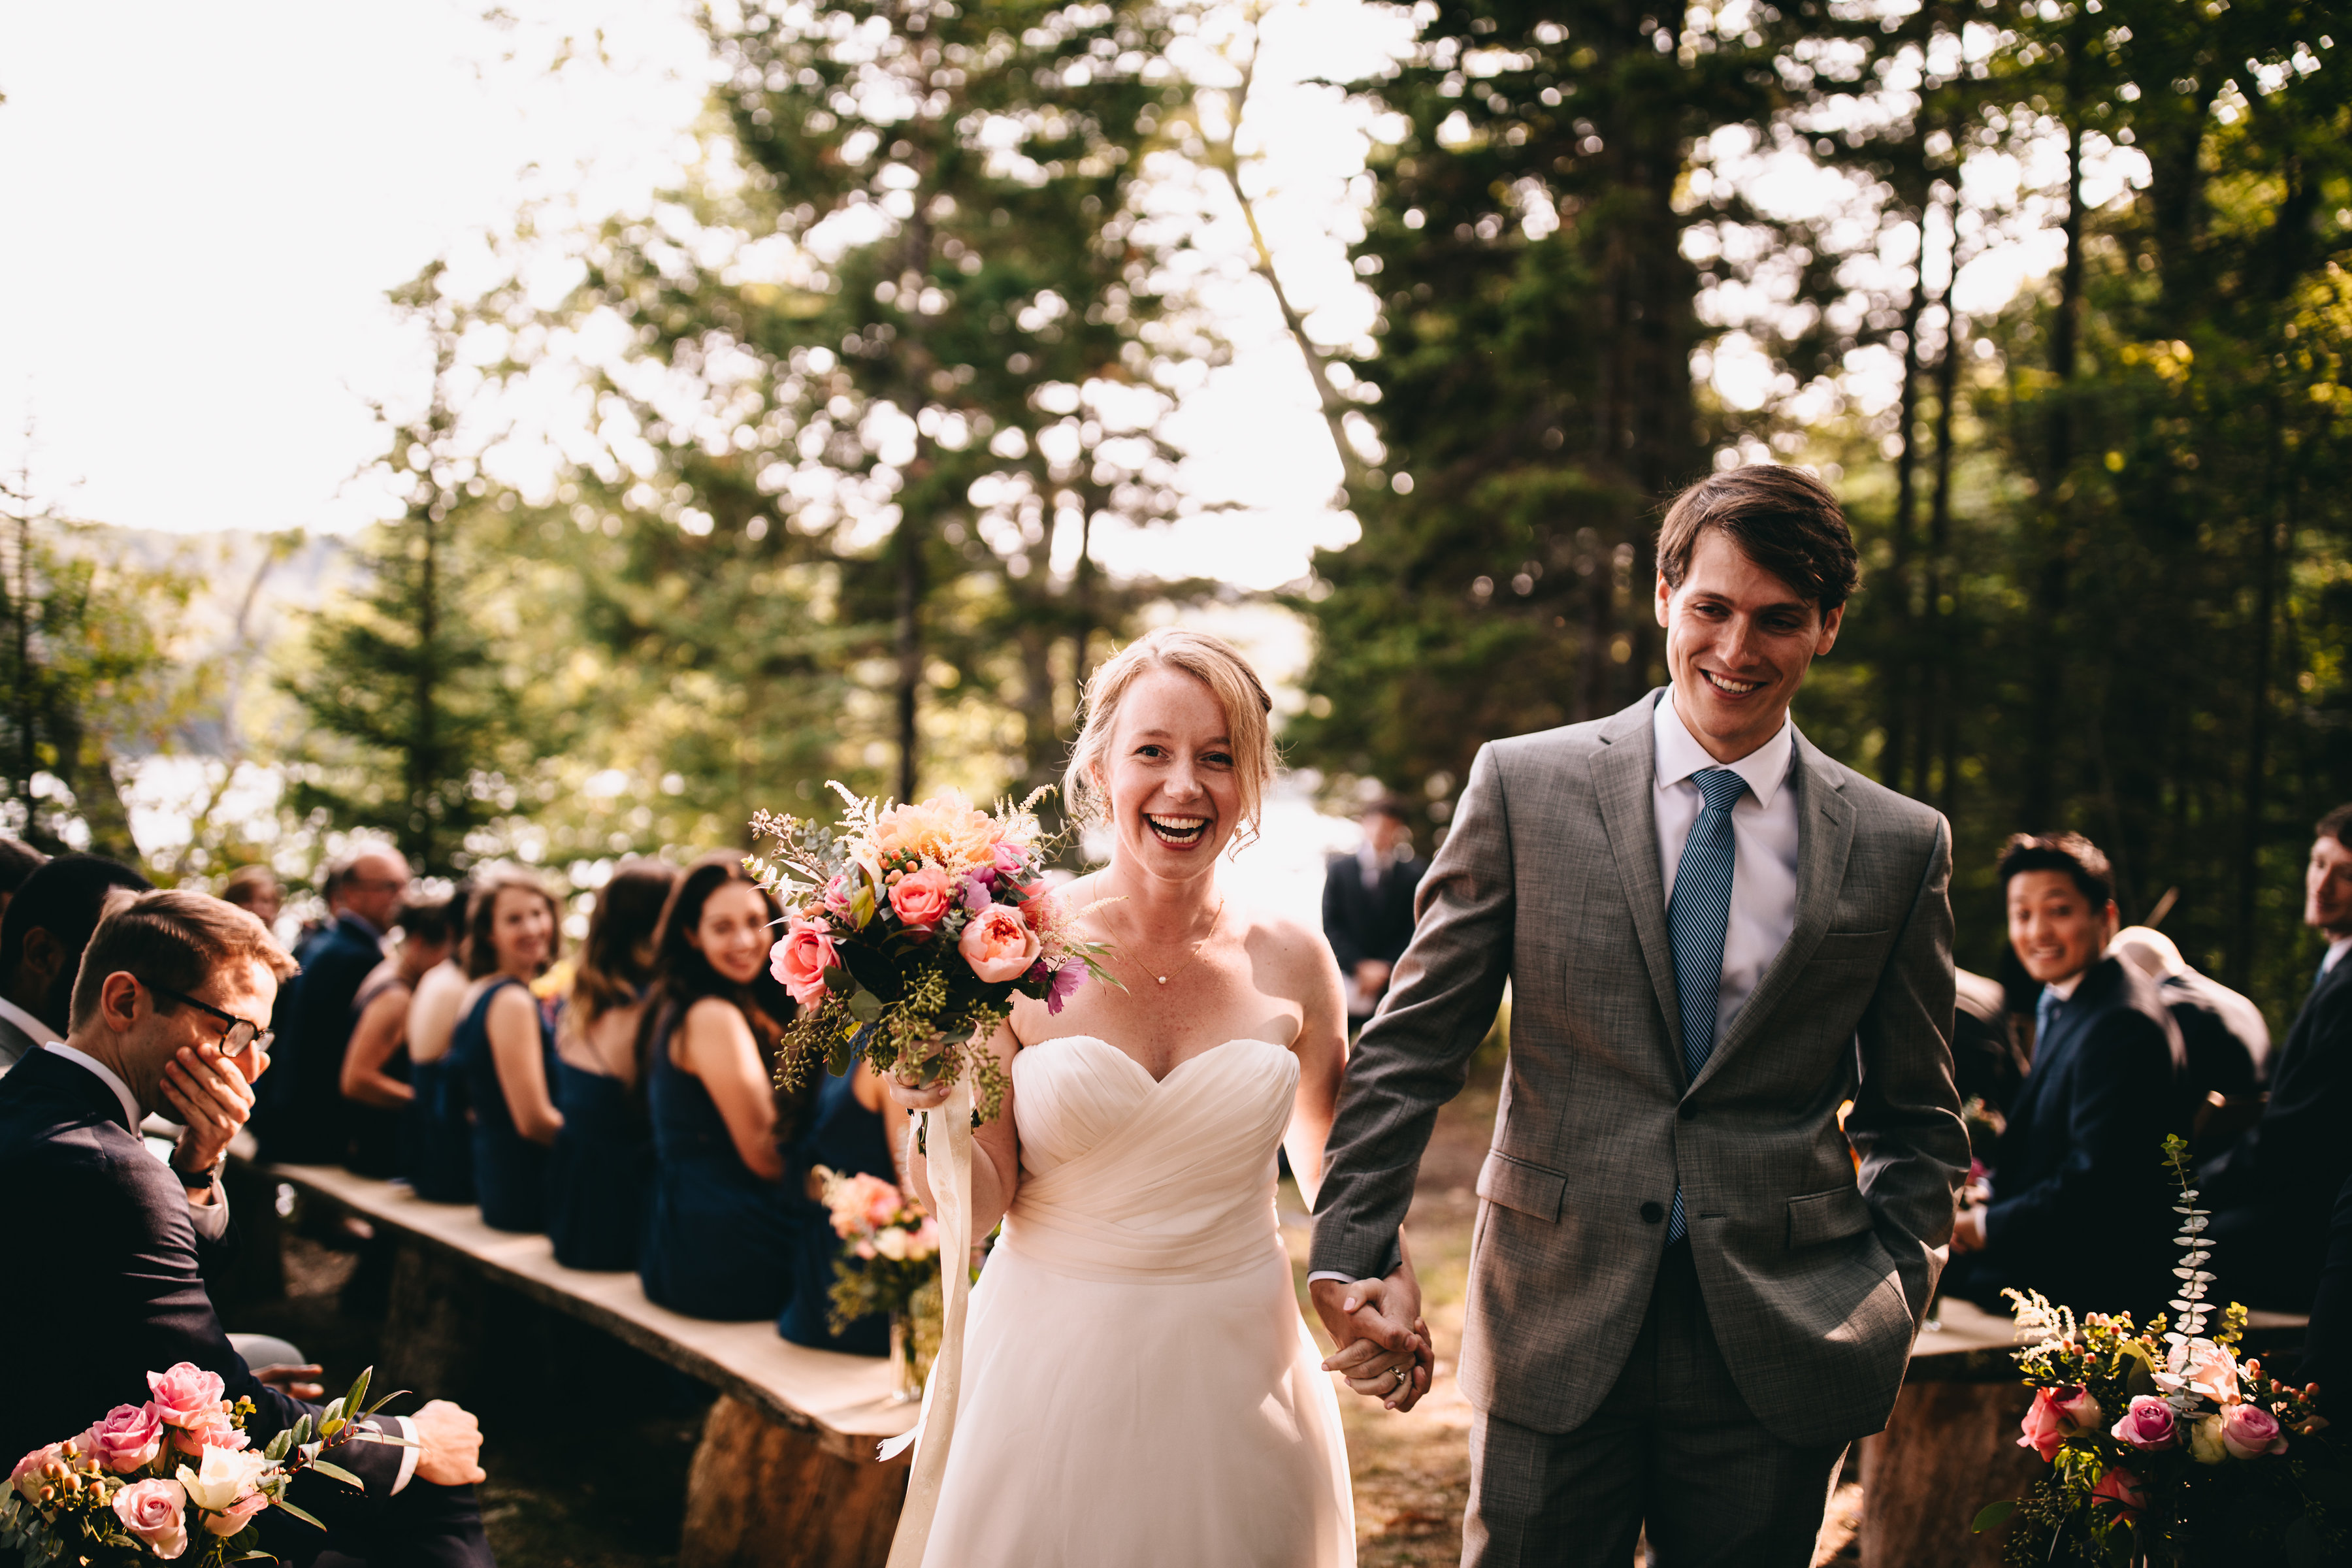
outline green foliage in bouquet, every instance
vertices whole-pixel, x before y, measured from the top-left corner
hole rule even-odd
[[[2137,1328],[2128,1314],[2076,1314],[2035,1294],[2010,1290],[2020,1338],[2032,1340],[2015,1356],[2035,1397],[2022,1421],[2020,1446],[2034,1447],[2050,1465],[2022,1499],[1995,1502],[1978,1514],[1977,1531],[2011,1523],[2002,1554],[2007,1564],[2280,1563],[2306,1568],[2343,1562],[2352,1514],[2352,1467],[2317,1409],[2319,1389],[2282,1384],[2255,1360],[2239,1358],[2247,1311],[2233,1302],[2211,1327],[2209,1218],[2189,1182],[2186,1143],[2177,1136],[2166,1139],[2165,1159],[2180,1188],[2177,1312]]]

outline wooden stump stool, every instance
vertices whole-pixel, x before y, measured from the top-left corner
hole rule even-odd
[[[887,1464],[862,1462],[827,1451],[815,1436],[772,1419],[752,1405],[723,1394],[710,1409],[689,1473],[678,1568],[881,1568],[886,1562],[911,1472],[905,1459]]]

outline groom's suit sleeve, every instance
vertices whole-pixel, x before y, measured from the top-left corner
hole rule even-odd
[[[1493,1023],[1512,962],[1515,900],[1508,809],[1499,767],[1491,744],[1477,752],[1447,838],[1418,888],[1415,935],[1397,964],[1391,991],[1348,1064],[1316,1209],[1310,1269],[1359,1279],[1382,1276],[1394,1264],[1398,1237],[1438,1110],[1464,1088],[1469,1059]]]
[[[1879,1240],[1895,1262],[1915,1324],[1923,1314],[1944,1260],[1942,1250],[1952,1231],[1957,1187],[1966,1173],[1969,1155],[1965,1129],[1958,1119],[1948,1043],[1954,1007],[1953,921],[1948,896],[1951,862],[1948,826],[1937,816],[1933,844],[1909,913],[1856,1029],[1862,1073],[1845,1130],[1863,1161],[1858,1179]]]

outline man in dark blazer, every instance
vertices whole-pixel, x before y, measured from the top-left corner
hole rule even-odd
[[[151,891],[110,911],[92,938],[73,993],[68,1038],[45,1045],[0,1082],[0,1189],[66,1220],[41,1227],[37,1251],[0,1290],[0,1451],[19,1455],[78,1433],[114,1406],[147,1399],[146,1375],[187,1362],[221,1377],[227,1399],[256,1402],[247,1430],[259,1444],[318,1407],[255,1375],[222,1331],[205,1282],[233,1245],[217,1171],[251,1104],[250,1082],[266,1068],[269,1004],[292,963],[251,914],[199,893]],[[299,1478],[297,1498],[331,1528],[325,1535],[274,1510],[262,1516],[268,1550],[303,1562],[329,1548],[346,1557],[454,1568],[484,1568],[491,1561],[470,1485],[478,1479],[479,1429],[469,1414],[438,1400],[382,1426],[404,1442],[352,1441],[338,1447],[336,1461],[364,1482],[362,1493],[323,1477]],[[145,1114],[167,1110],[187,1128],[168,1164],[152,1154],[135,1130]]]
[[[71,993],[82,955],[110,900],[149,889],[151,883],[135,870],[102,857],[67,853],[47,862],[28,875],[0,918],[0,1071],[66,1032]]]
[[[1656,601],[1673,683],[1611,717],[1482,747],[1420,895],[1420,919],[1389,996],[1349,1061],[1316,1209],[1308,1290],[1335,1341],[1424,1352],[1415,1280],[1394,1262],[1422,1153],[1510,984],[1514,999],[1507,1078],[1478,1190],[1458,1384],[1474,1411],[1464,1560],[1468,1568],[1623,1568],[1644,1526],[1657,1563],[1804,1568],[1845,1446],[1885,1424],[1934,1286],[1969,1155],[1948,1044],[1953,1009],[1948,828],[1938,814],[1844,769],[1798,733],[1789,709],[1813,659],[1832,651],[1860,568],[1836,498],[1803,469],[1766,464],[1712,476],[1678,496],[1660,530]],[[1425,1388],[1424,1366],[1389,1385],[1353,1388],[1406,1405]]]
[[[398,854],[384,847],[365,848],[331,869],[326,889],[332,921],[297,952],[301,968],[278,1019],[284,1034],[280,1074],[256,1128],[265,1158],[273,1163],[341,1164],[348,1154],[352,1133],[352,1108],[341,1093],[342,1065],[356,1020],[353,1004],[363,981],[383,960],[383,942],[409,879],[409,868]]]
[[[2032,1068],[2020,1089],[1996,1150],[1988,1193],[1955,1223],[1953,1265],[1945,1288],[1995,1310],[2005,1310],[2001,1289],[2034,1289],[2079,1311],[2130,1311],[2143,1321],[2168,1298],[2172,1190],[2162,1163],[2164,1138],[2180,1130],[2183,1050],[2179,1032],[2158,987],[2133,965],[2103,954],[2116,927],[2112,872],[2105,854],[2077,834],[2015,837],[1999,862],[2012,946],[2028,973],[2042,983]]]
[[[2333,810],[2319,822],[2306,870],[2305,921],[2328,942],[2313,986],[2272,1067],[2269,1097],[2259,1122],[2205,1168],[2200,1178],[2205,1205],[2214,1210],[2218,1290],[2254,1306],[2307,1311],[2315,1289],[2331,1207],[2352,1173],[2352,804]]]
[[[1395,961],[1404,952],[1413,931],[1415,894],[1428,863],[1411,856],[1402,806],[1385,795],[1368,805],[1360,820],[1365,840],[1358,851],[1328,860],[1322,906],[1323,929],[1343,976],[1350,1029],[1360,1029],[1385,994]]]

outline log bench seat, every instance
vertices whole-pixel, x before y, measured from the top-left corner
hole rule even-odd
[[[2021,1420],[2032,1400],[2011,1355],[2016,1347],[2011,1321],[1963,1300],[1943,1300],[1915,1342],[1904,1386],[1885,1429],[1857,1446],[1864,1511],[1856,1541],[1864,1568],[1994,1568],[2000,1561],[2004,1530],[1972,1536],[1969,1525],[1986,1503],[2021,1496],[2045,1466],[2032,1449],[2017,1447]],[[2254,1310],[2249,1314],[2244,1348],[2258,1354],[2299,1345],[2308,1319],[2303,1315]]]
[[[359,1217],[399,1243],[380,1356],[388,1374],[425,1392],[462,1389],[481,1350],[484,1290],[505,1290],[578,1320],[719,1391],[691,1466],[679,1560],[681,1568],[878,1568],[885,1561],[907,1485],[908,1458],[879,1462],[876,1447],[914,1425],[916,1407],[892,1400],[887,1362],[793,1345],[780,1338],[772,1322],[717,1323],[675,1313],[647,1300],[635,1274],[579,1272],[556,1263],[548,1237],[491,1229],[473,1206],[423,1202],[406,1186],[354,1175],[339,1168],[258,1163],[242,1161],[246,1184],[288,1184],[310,1201]]]

